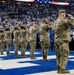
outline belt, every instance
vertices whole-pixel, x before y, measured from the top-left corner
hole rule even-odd
[[[68,40],[64,40],[62,41],[68,43]]]

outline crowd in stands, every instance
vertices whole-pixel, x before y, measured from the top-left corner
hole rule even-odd
[[[61,6],[49,5],[45,4],[31,3],[21,3],[23,4],[17,3],[10,3],[0,2],[0,27],[1,25],[5,27],[6,25],[10,25],[11,26],[11,30],[13,30],[13,27],[18,24],[19,25],[23,24],[21,23],[26,23],[27,27],[29,27],[30,23],[33,22],[34,22],[38,25],[40,25],[43,18],[47,18],[53,23],[57,18],[59,9],[64,9],[68,12],[67,13],[73,14],[71,15],[74,15],[74,8],[73,7],[65,6]]]
[[[11,18],[10,17],[15,19],[16,17],[17,20],[21,20],[21,21],[25,20],[26,22],[27,23],[31,21],[35,21],[36,23],[40,23],[42,18],[46,17],[50,20],[54,22],[56,20],[59,8],[60,9],[66,9],[68,13],[72,13],[70,14],[74,15],[74,8],[69,7],[65,6],[57,6],[53,5],[39,4],[35,3],[37,4],[33,3],[29,3],[17,4],[13,3],[13,4],[4,3],[0,2],[0,13],[3,13],[4,11],[4,14],[8,14],[13,13],[14,15],[11,14],[11,16],[7,18]],[[4,18],[3,16],[2,18]],[[16,14],[18,15],[15,15]]]

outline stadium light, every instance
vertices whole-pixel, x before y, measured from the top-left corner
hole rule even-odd
[[[4,3],[6,1],[1,1]]]
[[[29,2],[34,2],[34,0],[16,0],[14,1],[18,1]]]

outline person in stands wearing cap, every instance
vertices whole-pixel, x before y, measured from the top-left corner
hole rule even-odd
[[[66,14],[66,11],[64,10],[59,10],[59,13],[58,18],[54,23],[54,25],[52,29],[54,30],[55,46],[56,51],[56,55],[57,69],[58,67],[57,73],[62,74],[71,73],[69,71],[65,70],[67,64],[69,52],[68,39],[69,41],[69,27],[73,25],[74,27],[74,17],[70,14]],[[66,15],[68,15],[69,19],[66,19]]]

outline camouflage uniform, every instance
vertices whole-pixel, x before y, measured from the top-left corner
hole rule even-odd
[[[25,55],[25,53],[27,46],[28,36],[27,38],[28,29],[27,31],[26,26],[20,26],[22,27],[20,33],[21,31],[20,35],[21,33],[21,56],[24,57],[27,57],[23,55]]]
[[[43,60],[47,60],[48,51],[50,46],[49,35],[49,31],[50,27],[49,24],[43,23],[40,25],[40,39],[42,46],[42,52]]]
[[[15,51],[15,55],[17,58],[18,54],[18,49],[20,45],[21,41],[20,35],[20,31],[17,25],[16,27],[15,25],[14,30],[14,34],[13,32],[14,36],[14,41]]]
[[[36,31],[39,29],[31,26],[29,30],[30,32],[30,40],[29,38],[30,44],[30,55],[31,59],[34,59],[34,54],[36,47]]]
[[[9,26],[7,29],[6,27],[5,36],[5,41],[7,49],[7,55],[9,56],[10,55],[11,43],[11,37],[12,39],[11,35],[12,37],[12,31],[11,33]]]
[[[57,60],[56,58],[57,63],[57,67],[62,69],[66,69],[65,68],[67,64],[68,59],[69,51],[68,41],[70,36],[69,35],[69,29],[71,25],[74,25],[74,19],[71,15],[70,18],[70,20],[63,19],[59,18],[55,21],[53,29],[54,30],[55,38],[55,46],[56,52],[56,56]],[[69,72],[64,70],[62,71],[60,72],[62,73],[69,73]]]
[[[3,52],[5,43],[5,34],[4,29],[0,29],[0,51],[3,56]]]

